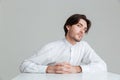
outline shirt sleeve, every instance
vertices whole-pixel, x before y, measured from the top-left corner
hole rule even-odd
[[[20,71],[23,73],[46,73],[47,66],[43,65],[38,65],[32,62],[28,61],[24,61],[21,65],[20,67]]]
[[[50,61],[49,54],[51,49],[50,46],[46,46],[44,47],[36,54],[35,54],[29,58],[23,61],[20,66],[19,69],[20,67],[20,72],[25,73],[46,73],[46,70],[48,66],[47,65],[51,60]]]
[[[96,72],[107,71],[107,67],[106,64],[95,52],[86,42],[84,48],[84,53],[85,53],[82,60],[82,64],[80,64],[81,69],[82,67],[82,72]]]

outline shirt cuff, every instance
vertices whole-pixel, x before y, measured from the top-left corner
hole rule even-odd
[[[82,70],[82,72],[89,72],[89,67],[85,65],[80,65],[80,66]]]
[[[40,65],[39,70],[38,72],[42,73],[46,73],[46,70],[48,66],[41,66]]]

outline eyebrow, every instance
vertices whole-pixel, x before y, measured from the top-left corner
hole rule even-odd
[[[82,26],[84,25],[80,23],[77,24],[80,24]],[[89,27],[84,27],[87,29]]]
[[[83,24],[79,23],[77,24],[79,24],[83,26]]]

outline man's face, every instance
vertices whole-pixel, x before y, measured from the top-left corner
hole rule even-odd
[[[68,30],[67,37],[69,40],[70,41],[74,43],[75,42],[79,42],[81,40],[85,33],[87,29],[87,24],[85,20],[81,19],[80,19],[78,23],[71,26],[66,26]]]

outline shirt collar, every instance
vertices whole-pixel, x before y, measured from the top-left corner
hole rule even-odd
[[[78,42],[77,41],[75,45],[73,45],[69,42],[68,41],[65,37],[63,40],[65,43],[66,44],[70,47],[72,47],[76,46]]]

